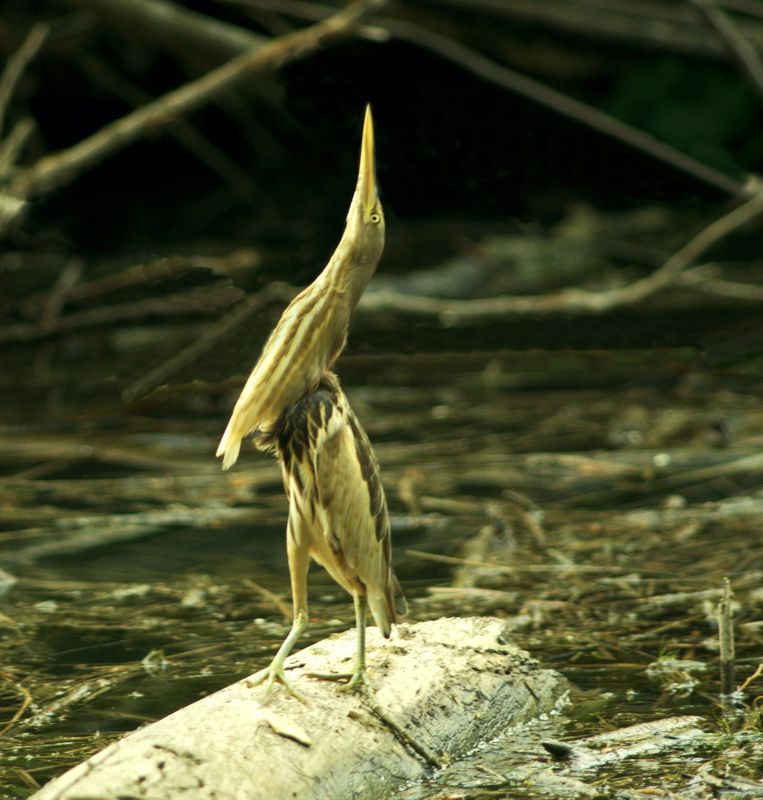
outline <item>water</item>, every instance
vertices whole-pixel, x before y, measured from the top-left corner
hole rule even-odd
[[[688,748],[581,772],[575,779],[608,797],[642,790],[685,790],[699,769],[756,779],[761,764],[760,723],[752,705],[760,680],[747,690],[747,716],[729,723],[717,704],[716,606],[723,576],[729,575],[736,595],[738,683],[753,673],[763,645],[763,549],[759,533],[763,507],[763,467],[755,459],[763,439],[759,379],[726,379],[685,364],[656,374],[648,354],[597,355],[597,385],[586,380],[580,356],[559,355],[532,364],[520,354],[442,359],[405,357],[368,365],[361,358],[346,361],[346,389],[377,450],[393,513],[394,558],[415,620],[455,614],[494,614],[512,624],[515,641],[576,684],[573,700],[561,713],[498,738],[426,783],[400,790],[406,800],[548,796],[548,790],[522,777],[521,766],[534,757],[556,769],[540,744],[545,739],[572,741],[619,727],[683,714],[698,714],[709,737]],[[286,507],[276,463],[249,448],[234,472],[222,474],[212,455],[233,395],[185,389],[123,409],[109,383],[66,384],[66,364],[47,363],[47,390],[8,404],[0,441],[4,478],[0,490],[0,545],[5,569],[17,579],[0,597],[2,695],[0,699],[1,796],[18,799],[116,737],[241,678],[266,665],[290,626],[283,607],[290,604],[284,541]],[[351,600],[316,567],[310,575],[310,626],[301,643],[305,645],[353,625]],[[34,384],[20,362],[17,386]]]

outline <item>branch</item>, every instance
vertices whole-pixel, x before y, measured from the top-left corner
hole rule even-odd
[[[742,197],[751,195],[750,188],[714,168],[704,164],[646,133],[590,105],[562,93],[540,82],[501,65],[449,38],[410,23],[394,21],[385,26],[395,38],[411,42],[465,68],[485,80],[515,93],[642,152],[732,196]]]
[[[444,59],[456,64],[486,81],[519,95],[629,146],[733,197],[750,197],[754,189],[674,148],[645,132],[617,119],[595,107],[573,98],[542,83],[495,62],[455,40],[416,24],[401,20],[385,18],[372,26],[361,26],[357,33],[362,37],[376,42],[388,35],[434,53]],[[321,18],[330,12],[330,7],[296,0],[278,0],[277,6],[303,18]],[[263,6],[266,0],[245,0],[248,6]],[[273,8],[273,0],[267,0],[267,7]]]
[[[19,323],[5,326],[0,333],[0,344],[35,341],[58,335],[94,327],[134,321],[146,317],[163,317],[210,314],[239,302],[243,296],[243,290],[230,286],[218,288],[202,287],[193,291],[161,298],[148,298],[120,304],[106,305],[34,323]]]
[[[480,11],[514,21],[526,22],[569,35],[614,42],[672,53],[682,53],[707,57],[726,57],[725,48],[698,23],[694,14],[678,3],[643,0],[548,0],[541,2],[535,0],[435,0],[439,6],[462,8],[468,7],[471,12]],[[762,16],[759,0],[726,0],[723,4],[756,16]],[[750,20],[745,27],[758,50],[763,50],[763,25]]]
[[[336,690],[329,682],[309,679],[309,673],[328,673],[342,669],[355,650],[354,634],[350,631],[302,650],[287,661],[287,668],[310,702],[302,705],[274,693],[270,697],[240,681],[123,738],[47,785],[36,795],[41,800],[72,800],[91,796],[105,800],[142,795],[158,798],[176,797],[180,785],[187,800],[213,796],[244,797],[254,800],[289,797],[332,798],[397,796],[399,787],[425,774],[432,761],[453,760],[512,726],[553,710],[568,687],[561,675],[541,668],[527,653],[504,641],[503,621],[489,618],[450,618],[398,626],[389,641],[370,628],[368,657],[376,693],[365,700]]]
[[[689,9],[677,3],[667,3],[661,0],[542,0],[432,0],[427,5],[443,11],[451,8],[467,10],[473,15],[482,14],[489,25],[491,16],[517,23],[527,23],[563,34],[671,53],[680,53],[713,58],[727,58],[727,51]],[[263,8],[279,11],[300,18],[309,18],[314,14],[315,4],[306,0],[225,0],[239,6]],[[763,18],[763,9],[758,0],[724,0],[723,5],[754,17]],[[763,52],[763,25],[756,21],[746,21],[745,33],[759,52]],[[420,7],[415,12],[419,16],[426,12]],[[323,5],[323,13],[330,13],[330,7]]]
[[[17,84],[27,66],[40,50],[49,33],[49,26],[39,22],[30,30],[21,46],[8,61],[0,79],[0,134],[2,134],[5,116]]]
[[[162,128],[208,103],[253,73],[273,71],[292,61],[305,57],[350,30],[365,15],[382,6],[385,0],[359,0],[318,24],[274,40],[254,51],[248,51],[198,79],[183,86],[105,126],[101,130],[68,149],[41,159],[36,164],[20,173],[10,185],[8,195],[18,203],[43,195],[76,179],[80,174],[147,133]],[[0,234],[3,221],[7,225],[11,220],[0,220]]]
[[[758,94],[763,101],[763,65],[757,51],[748,40],[743,37],[731,21],[728,16],[708,0],[687,0],[696,7],[709,24],[716,32],[726,47],[731,56],[738,64]]]
[[[12,170],[15,164],[19,154],[23,149],[35,129],[35,122],[29,117],[24,117],[13,126],[8,135],[4,140],[0,140],[0,180],[6,178]]]
[[[357,311],[358,322],[374,325],[374,318],[404,315],[433,319],[448,327],[495,319],[533,315],[603,314],[615,309],[633,306],[670,287],[690,288],[705,294],[712,293],[741,302],[758,302],[763,295],[763,287],[715,279],[706,269],[689,271],[692,264],[719,241],[763,212],[763,192],[704,228],[650,275],[621,287],[602,291],[591,291],[573,287],[540,295],[514,296],[505,295],[474,299],[447,299],[388,290],[374,291],[372,287],[360,300]],[[86,328],[133,320],[140,317],[204,314],[236,304],[243,297],[240,289],[224,286],[218,289],[204,288],[185,294],[92,308],[44,321],[7,325],[0,333],[0,343],[33,341]],[[273,304],[281,305],[291,300],[297,290],[284,284],[271,283],[253,297],[230,311],[204,336],[145,374],[125,389],[124,399],[131,400],[171,381],[173,376],[228,339],[235,331],[260,315]],[[73,288],[66,293],[66,301],[84,301],[172,273],[187,263],[181,259],[161,259],[149,265],[142,265],[119,274]],[[252,254],[245,250],[230,255],[230,264],[251,263]],[[204,266],[225,271],[225,260],[211,259]],[[42,302],[44,295],[38,295],[27,309],[32,310]]]
[[[359,303],[358,309],[376,312],[394,310],[437,317],[445,324],[452,325],[471,320],[519,315],[555,312],[574,313],[604,313],[616,308],[634,305],[668,286],[680,281],[680,274],[693,263],[714,244],[763,212],[763,191],[742,205],[711,223],[672,256],[657,270],[646,277],[625,286],[605,291],[593,291],[571,288],[543,295],[514,297],[510,296],[468,300],[445,300],[437,298],[400,294],[393,292],[367,292]]]
[[[184,120],[180,120],[167,131],[206,167],[216,173],[220,178],[228,183],[234,193],[244,200],[252,202],[255,196],[252,180],[225,152],[203,136],[195,126]],[[85,55],[76,62],[91,80],[135,108],[141,107],[152,100],[151,96],[108,65]]]
[[[123,33],[125,27],[140,31],[141,35],[167,46],[175,48],[181,47],[187,52],[200,48],[210,51],[222,58],[231,58],[241,53],[264,45],[267,39],[257,33],[185,8],[165,0],[59,0],[67,5],[87,9],[113,25]]]

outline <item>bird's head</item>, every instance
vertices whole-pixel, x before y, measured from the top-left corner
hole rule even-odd
[[[355,192],[347,216],[347,224],[339,249],[344,251],[344,260],[347,271],[346,276],[356,303],[377,265],[384,247],[385,231],[384,215],[378,193],[376,174],[373,119],[369,104],[366,109],[361,145],[359,171]]]

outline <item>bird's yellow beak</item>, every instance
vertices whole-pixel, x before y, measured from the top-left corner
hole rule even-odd
[[[358,194],[363,206],[364,217],[368,216],[378,199],[375,168],[374,135],[373,119],[369,103],[366,108],[362,137],[358,183]]]

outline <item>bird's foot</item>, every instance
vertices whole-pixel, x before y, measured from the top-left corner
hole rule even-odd
[[[318,680],[337,682],[347,681],[337,689],[343,692],[354,692],[359,691],[364,693],[369,696],[373,695],[373,688],[369,677],[365,669],[356,670],[348,673],[306,673],[306,677]]]
[[[284,669],[282,665],[273,663],[267,668],[258,673],[252,678],[246,681],[247,687],[251,688],[264,685],[264,695],[268,695],[276,683],[280,683],[289,694],[301,702],[307,704],[307,699],[297,690],[293,686],[286,678]]]
[[[374,691],[370,679],[365,669],[359,669],[352,673],[348,682],[339,688],[339,691],[348,692],[360,692],[372,698]]]

